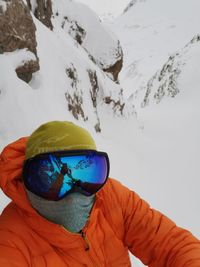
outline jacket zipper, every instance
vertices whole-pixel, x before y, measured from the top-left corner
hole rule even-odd
[[[81,235],[85,243],[85,251],[88,251],[90,249],[90,245],[86,235],[84,231],[81,231]]]
[[[91,262],[93,267],[99,267],[95,262],[94,260],[89,253],[90,248],[90,244],[85,232],[85,231],[82,230],[78,233],[73,233],[73,235],[77,235],[81,236],[84,242],[85,247],[85,251],[87,251],[88,255],[89,258]],[[67,229],[62,226],[61,226],[63,230],[66,230],[64,231],[69,232]],[[84,228],[86,228],[85,226]]]
[[[82,230],[81,231],[81,235],[85,243],[85,251],[88,251],[88,255],[94,267],[98,267],[98,266],[95,262],[94,260],[89,253],[90,248],[90,244],[85,232]]]

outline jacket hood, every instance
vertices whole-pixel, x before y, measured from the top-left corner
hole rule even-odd
[[[81,234],[72,233],[68,231],[62,226],[49,221],[43,217],[31,206],[22,180],[22,173],[23,163],[25,159],[25,150],[28,138],[24,137],[12,143],[5,147],[0,156],[0,186],[4,192],[13,202],[4,210],[3,215],[6,218],[1,222],[0,226],[13,232],[21,233],[23,234],[25,230],[21,229],[27,225],[36,233],[50,244],[57,247],[65,249],[80,247],[80,240],[82,240]],[[102,206],[102,189],[96,195],[95,201],[90,216],[90,220],[85,224],[84,230],[87,228],[89,232],[94,232],[99,214],[99,207]],[[15,221],[15,224],[9,222],[13,221],[13,217]],[[18,208],[16,210],[16,204]]]
[[[3,150],[0,156],[0,186],[4,193],[11,199],[12,199],[15,204],[21,208],[27,210],[28,212],[32,212],[35,213],[30,204],[26,194],[22,179],[22,170],[25,157],[25,150],[28,137],[24,137],[6,146]]]

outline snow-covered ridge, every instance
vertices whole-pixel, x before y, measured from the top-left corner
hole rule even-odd
[[[121,65],[118,71],[119,72],[121,68],[122,64],[122,51],[118,39],[114,35],[109,32],[101,22],[98,16],[89,8],[85,5],[81,3],[76,2],[67,0],[62,0],[58,1],[52,1],[52,5],[53,15],[52,21],[54,28],[61,28],[68,34],[78,42],[88,53],[90,58],[102,69],[109,72],[109,68],[113,66],[117,63]],[[118,72],[117,75],[114,79],[117,80]]]
[[[120,73],[119,80],[123,88],[126,95],[131,98],[138,112],[144,99],[146,91],[146,87],[152,88],[152,82],[155,87],[155,77],[160,72],[170,75],[170,67],[174,77],[169,76],[167,82],[165,78],[162,78],[158,86],[159,90],[156,95],[157,103],[161,98],[164,90],[166,95],[178,95],[177,85],[173,81],[177,80],[179,75],[178,56],[176,53],[181,53],[181,48],[196,35],[199,34],[199,14],[197,10],[200,8],[200,2],[197,0],[186,1],[176,0],[177,1],[170,0],[166,1],[154,0],[146,1],[132,1],[129,10],[116,19],[111,26],[120,40],[124,54],[124,62],[122,70]],[[164,87],[172,86],[168,93]],[[170,83],[170,77],[172,78]]]
[[[197,48],[200,52],[200,35],[197,35],[181,50],[173,55],[170,56],[168,60],[164,65],[161,70],[157,71],[153,77],[149,80],[145,89],[146,91],[145,96],[141,105],[144,107],[148,105],[149,103],[154,101],[158,104],[165,96],[170,97],[174,97],[180,92],[181,88],[179,87],[178,80],[184,66],[187,65],[188,58],[189,58],[193,57],[191,56],[192,50]]]

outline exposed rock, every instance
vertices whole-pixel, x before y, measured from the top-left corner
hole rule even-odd
[[[31,16],[28,8],[22,0],[16,0],[8,1],[4,0],[6,7],[5,11],[2,9],[0,9],[0,47],[1,53],[14,51],[17,49],[21,49],[26,48],[30,51],[34,53],[36,57],[35,61],[32,60],[17,68],[16,70],[17,76],[27,82],[31,81],[32,73],[39,70],[39,61],[37,57],[37,53],[36,48],[37,44],[35,34],[36,29]]]
[[[96,113],[97,121],[96,125],[94,127],[96,131],[97,132],[101,132],[100,121],[98,114],[97,107],[97,98],[99,90],[99,88],[97,76],[96,71],[88,70],[88,73],[90,81],[92,88],[92,90],[90,90],[90,93],[94,109],[95,113]]]
[[[24,65],[17,68],[16,71],[17,74],[19,78],[23,80],[28,83],[32,78],[32,73],[36,72],[37,70],[38,72],[38,61],[30,60],[29,62],[24,64]],[[31,69],[31,73],[30,71]]]
[[[132,0],[127,6],[124,10],[123,14],[124,13],[125,13],[132,7],[137,3],[140,2],[144,2],[147,0]]]
[[[193,37],[192,40],[185,46],[187,47],[191,44],[193,44],[199,42],[200,42],[200,35],[197,35]]]
[[[78,80],[78,76],[77,71],[73,64],[71,64],[71,67],[66,69],[66,73],[69,78],[70,78],[73,91],[72,93],[68,92],[65,93],[65,97],[67,101],[68,105],[68,109],[77,120],[79,119],[79,115],[80,116],[84,119],[84,121],[88,120],[87,116],[85,116],[83,108],[83,92],[77,86]]]
[[[137,0],[132,0],[127,6],[124,10],[124,13],[128,11],[130,8],[136,4]]]
[[[71,67],[66,69],[66,73],[70,79],[71,81],[71,85],[74,89],[74,87],[77,88],[78,77],[76,69],[72,63],[71,66]]]
[[[26,0],[29,7],[32,11],[37,19],[39,20],[45,25],[52,30],[53,28],[52,21],[51,23],[52,9],[52,4],[51,0],[35,0],[35,7],[33,7],[31,3],[33,1],[29,0]]]
[[[78,87],[79,81],[77,71],[73,64],[71,64],[71,67],[67,68],[66,71],[67,76],[70,77],[72,90],[67,90],[69,91],[65,93],[65,97],[67,101],[68,105],[68,109],[77,120],[78,120],[80,116],[85,122],[89,118],[85,115],[83,105],[83,91]],[[88,70],[87,70],[91,86],[90,94],[92,103],[96,117],[96,122],[94,126],[96,132],[101,132],[100,121],[97,110],[97,97],[99,89],[98,81],[96,71]]]
[[[86,31],[79,25],[77,21],[73,20],[70,20],[66,15],[63,19],[63,21],[61,27],[63,28],[65,27],[65,23],[68,22],[70,26],[69,27],[69,34],[81,45],[85,37],[86,33]]]
[[[29,9],[33,11],[32,8],[31,0],[26,0],[27,4],[29,8]]]
[[[96,71],[88,70],[88,73],[90,81],[92,88],[92,90],[90,90],[91,100],[92,98],[93,107],[96,108],[97,106],[97,97],[99,89],[98,81]]]
[[[170,56],[168,60],[164,65],[160,71],[159,71],[148,81],[145,96],[141,105],[143,107],[147,106],[149,102],[150,95],[153,94],[153,97],[156,101],[156,103],[159,103],[165,95],[166,96],[175,97],[179,92],[179,90],[177,84],[177,79],[181,72],[181,65],[185,64],[181,62],[179,53],[175,53],[177,54]]]
[[[119,40],[117,43],[117,46],[114,51],[115,51],[115,56],[116,60],[115,63],[114,63],[108,67],[104,68],[104,67],[102,68],[104,72],[106,72],[112,75],[112,80],[118,83],[118,76],[122,68],[123,64],[123,51],[121,47]]]
[[[111,104],[112,102],[113,106],[113,110],[116,114],[118,110],[122,116],[123,115],[123,111],[125,106],[125,102],[121,102],[119,98],[117,101],[112,98],[111,96],[108,96],[104,98],[104,102],[107,104]],[[121,95],[123,95],[123,91],[121,89]]]
[[[184,47],[184,48],[175,53],[169,57],[167,61],[160,70],[155,73],[152,78],[148,81],[146,86],[141,89],[145,89],[145,94],[142,102],[140,107],[145,107],[154,100],[157,104],[165,97],[170,97],[174,98],[178,95],[181,89],[179,82],[179,77],[184,67],[187,63],[188,59],[188,54],[195,46],[200,44],[200,35],[195,35]]]
[[[120,71],[121,71],[123,64],[123,56],[119,59],[121,60],[116,61],[116,63],[108,68],[106,69],[102,69],[106,72],[109,73],[113,76],[113,80],[117,82],[118,82],[118,76]]]
[[[84,120],[85,121],[89,118],[85,117],[84,112],[82,107],[83,101],[82,95],[78,94],[78,92],[73,94],[74,95],[72,95],[67,92],[66,94],[65,92],[65,96],[68,103],[68,109],[77,120],[79,119],[79,116],[81,116]]]

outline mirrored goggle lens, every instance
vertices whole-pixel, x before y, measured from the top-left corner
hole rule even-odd
[[[45,198],[54,200],[62,198],[67,193],[72,190],[74,186],[80,187],[85,195],[90,195],[96,193],[103,185],[106,181],[109,171],[109,162],[107,154],[102,152],[89,152],[89,153],[77,155],[65,155],[54,153],[44,154],[36,157],[27,161],[24,166],[24,173],[23,171],[24,182],[27,188],[34,193]]]

